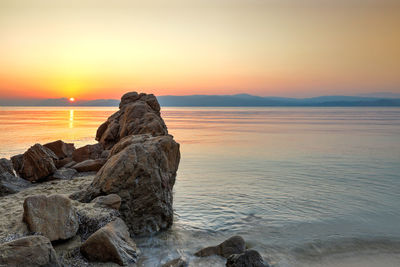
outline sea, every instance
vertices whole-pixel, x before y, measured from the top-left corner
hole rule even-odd
[[[190,262],[190,266],[225,266],[225,260],[216,256],[204,258],[193,257],[194,252],[204,247],[217,244],[234,235],[240,235],[246,240],[248,248],[255,249],[274,267],[307,266],[346,266],[350,267],[400,266],[400,108],[362,107],[353,108],[267,107],[248,108],[162,107],[162,115],[170,132],[181,146],[181,160],[174,190],[174,223],[171,229],[150,237],[135,239],[141,252],[139,266],[159,266],[169,260],[180,257]],[[97,127],[119,108],[111,107],[0,107],[0,157],[9,157],[23,152],[36,143],[44,143],[60,139],[66,142],[74,142],[76,147],[95,143],[94,139]]]

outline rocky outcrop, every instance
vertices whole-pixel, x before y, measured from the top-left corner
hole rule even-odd
[[[92,145],[87,145],[83,147],[77,149],[73,152],[72,157],[73,161],[77,162],[78,163],[86,160],[93,159],[97,159],[102,158],[102,154],[104,150],[101,144],[96,144]]]
[[[66,168],[64,167],[59,169],[51,176],[55,179],[72,179],[78,172],[77,170],[70,168]]]
[[[101,169],[101,167],[105,164],[106,160],[107,159],[100,158],[98,159],[89,159],[78,163],[71,167],[74,169],[79,172],[87,172],[96,171],[96,172]]]
[[[188,267],[188,263],[184,260],[182,258],[179,258],[172,260],[162,265],[162,267]]]
[[[228,257],[226,265],[228,267],[269,267],[268,263],[264,263],[264,261],[262,257],[257,251],[253,250],[247,250],[243,253],[239,254],[234,254]]]
[[[3,158],[1,158],[0,161],[0,174],[4,173],[5,172],[6,172],[14,176],[13,167],[12,162],[10,160]]]
[[[149,134],[153,136],[166,135],[168,134],[167,128],[160,114],[160,106],[155,96],[151,94],[145,94],[143,93],[139,94],[135,92],[131,92],[124,95],[121,99],[120,106],[120,110],[109,117],[107,121],[100,126],[97,131],[96,138],[103,146],[106,149],[110,149],[123,138],[130,135]]]
[[[136,245],[130,237],[128,229],[125,222],[118,218],[111,222],[91,235],[82,245],[80,250],[85,257],[91,261],[110,262],[114,262],[120,265],[126,265],[136,263],[137,259],[137,250]]]
[[[43,146],[51,150],[60,160],[65,158],[69,158],[72,157],[72,154],[75,149],[75,148],[73,143],[66,143],[60,140],[49,143],[43,145]]]
[[[53,267],[60,266],[55,251],[52,246],[49,239],[43,236],[37,236],[31,236],[25,237],[5,243],[0,245],[0,266],[12,266],[25,267],[42,266]]]
[[[97,197],[90,202],[95,203],[94,207],[102,207],[111,208],[117,210],[119,210],[121,203],[121,198],[116,194],[109,194],[109,195]]]
[[[34,195],[26,198],[23,205],[24,209],[23,217],[23,221],[27,223],[29,230],[36,233],[40,233],[50,239],[50,241],[61,240],[67,239],[72,237],[77,233],[79,226],[78,221],[78,217],[70,199],[62,195],[52,195],[48,197],[44,195]]]
[[[240,254],[244,252],[246,248],[245,242],[243,238],[239,236],[233,236],[220,244],[216,246],[213,246],[207,247],[195,253],[196,256],[200,257],[204,257],[214,255],[218,255],[227,258],[231,255],[234,254]]]
[[[14,168],[20,177],[27,180],[31,182],[36,182],[48,177],[56,171],[55,161],[59,158],[49,149],[39,144],[35,144],[35,145],[28,149],[23,155],[19,155],[12,157]]]
[[[16,193],[32,185],[31,184],[31,183],[21,178],[17,177],[13,175],[8,172],[2,172],[4,173],[0,173],[0,197],[3,196]]]
[[[87,202],[98,196],[115,193],[122,197],[120,212],[122,217],[127,224],[131,232],[136,235],[141,235],[156,232],[171,226],[173,221],[172,195],[172,191],[180,159],[179,144],[175,142],[171,135],[154,137],[150,135],[127,136],[113,147],[109,159],[103,167],[97,174],[90,186],[80,194],[77,198]]]

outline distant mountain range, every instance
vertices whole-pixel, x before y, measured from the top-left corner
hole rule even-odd
[[[388,107],[400,107],[400,94],[388,93],[382,93],[378,94],[369,94],[354,96],[324,96],[308,98],[294,98],[272,97],[263,97],[246,94],[226,95],[198,95],[176,96],[170,95],[157,97],[161,106],[173,106],[182,107],[186,106],[199,107],[240,107],[285,106],[302,107],[300,106],[311,107],[371,107],[375,106]],[[17,99],[13,100],[7,99],[0,99],[0,106],[89,106],[118,106],[120,101],[113,99],[83,100],[70,103],[67,98],[60,98],[58,99]]]

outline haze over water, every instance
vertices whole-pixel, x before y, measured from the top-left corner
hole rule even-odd
[[[175,222],[172,229],[154,237],[136,240],[143,253],[139,266],[156,266],[162,260],[175,258],[180,255],[192,259],[193,266],[224,266],[224,262],[216,257],[205,259],[195,259],[190,256],[199,248],[216,244],[233,235],[240,234],[267,259],[279,266],[400,266],[400,108],[162,108],[162,115],[171,133],[181,145],[182,156],[174,191]],[[8,157],[23,152],[35,143],[45,143],[59,139],[75,143],[76,147],[95,142],[94,137],[98,126],[118,108],[0,108],[0,157]]]

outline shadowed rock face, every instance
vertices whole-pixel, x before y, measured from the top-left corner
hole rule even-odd
[[[121,216],[127,224],[131,232],[136,235],[140,235],[152,233],[170,227],[173,221],[172,195],[172,191],[180,159],[179,144],[175,142],[171,135],[154,137],[150,135],[127,136],[113,147],[109,159],[96,176],[92,183],[78,198],[83,201],[89,201],[97,196],[109,194],[117,194],[121,197],[122,201],[120,209]]]
[[[33,196],[30,196],[26,198],[23,205],[24,209],[23,219],[27,224],[30,231],[40,233],[50,239],[50,241],[61,240],[67,239],[72,237],[77,233],[79,226],[78,217],[74,208],[73,207],[70,199],[61,195],[52,195],[48,197],[44,195],[37,195]]]
[[[116,219],[94,233],[85,241],[81,247],[82,254],[88,259],[92,261],[97,261],[106,262],[110,261],[115,262],[121,265],[126,265],[136,263],[137,257],[136,245],[130,237],[128,229],[125,223],[119,218]]]
[[[228,267],[269,267],[269,265],[265,263],[264,263],[263,259],[259,253],[257,251],[253,250],[247,250],[243,253],[239,254],[234,254],[229,257],[228,257],[226,265]]]
[[[30,236],[11,241],[0,245],[0,266],[17,266],[21,267],[36,266],[42,266],[53,267],[60,266],[59,262],[58,262],[56,253],[51,244],[49,239],[43,236]]]
[[[135,92],[131,92],[124,95],[121,99],[120,110],[109,117],[107,121],[100,126],[97,131],[96,138],[97,141],[102,144],[105,149],[110,149],[124,137],[131,135],[146,134],[151,134],[152,136],[167,135],[168,133],[166,125],[160,115],[160,107],[155,96],[151,94],[145,94],[143,93],[139,94]]]
[[[233,236],[220,244],[216,246],[207,247],[195,253],[196,256],[200,257],[204,257],[214,255],[218,255],[227,258],[231,255],[234,254],[239,254],[244,252],[246,248],[245,246],[245,242],[243,238],[239,236]]]
[[[59,159],[63,159],[69,157],[71,157],[73,152],[75,149],[74,144],[70,143],[66,143],[60,140],[59,140],[43,145],[43,146],[51,150]]]
[[[10,160],[3,158],[1,158],[0,161],[0,174],[6,172],[14,176],[13,168],[12,163]]]
[[[84,161],[91,159],[98,159],[102,157],[103,149],[102,145],[100,144],[96,144],[92,145],[87,145],[83,147],[77,149],[73,151],[72,156],[73,161],[78,162],[78,163]]]
[[[39,144],[36,144],[30,148],[22,155],[18,155],[11,158],[14,166],[14,168],[20,177],[32,182],[35,182],[45,178],[52,174],[56,171],[55,161],[59,158],[49,149]]]
[[[32,185],[31,183],[21,178],[14,176],[7,172],[2,172],[4,173],[0,173],[0,197],[3,196],[16,193]]]

